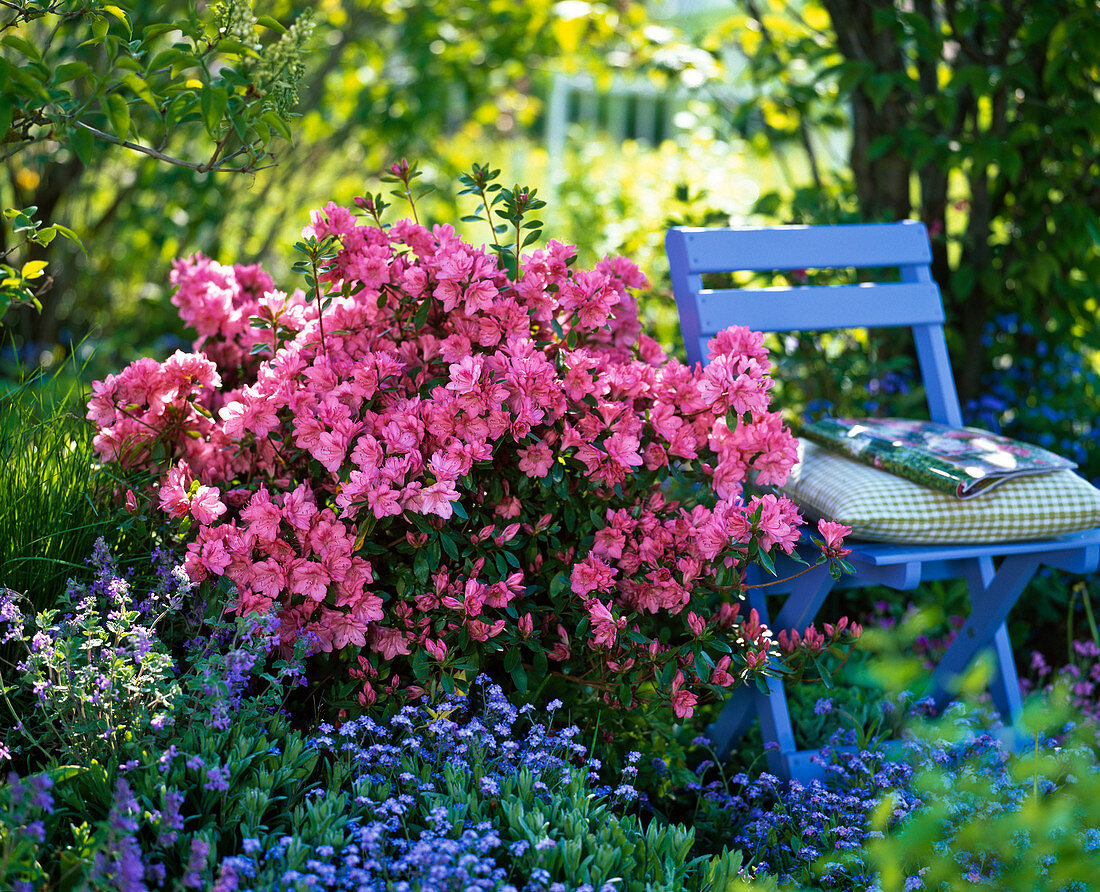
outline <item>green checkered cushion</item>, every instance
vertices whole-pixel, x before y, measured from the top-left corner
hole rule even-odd
[[[1003,482],[989,492],[964,501],[831,452],[804,439],[800,441],[799,460],[782,491],[811,517],[833,520],[852,527],[852,537],[875,541],[917,544],[940,543],[978,543],[1044,539],[1100,525],[1100,491],[1070,470],[1021,477]]]

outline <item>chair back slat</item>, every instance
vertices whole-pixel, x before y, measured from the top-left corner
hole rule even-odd
[[[698,299],[701,332],[709,336],[732,325],[744,325],[757,330],[781,331],[903,326],[917,324],[942,324],[944,316],[938,290],[933,283],[867,283],[861,285],[782,288],[701,290]]]
[[[930,273],[931,251],[925,226],[916,220],[897,223],[829,226],[793,226],[715,229],[673,228],[666,234],[666,248],[688,362],[706,362],[707,339],[730,325],[744,325],[760,331],[807,331],[904,326],[912,328],[932,420],[954,425],[963,423],[943,333],[944,314],[939,290]],[[705,289],[702,275],[718,273],[845,269],[897,268],[901,281],[835,286]]]
[[[736,253],[731,253],[731,242],[725,235],[730,230],[694,228],[679,228],[684,238],[689,266],[694,273],[728,272],[733,269],[751,271],[842,268],[864,268],[930,264],[931,253],[925,227],[917,221],[905,221],[898,224],[886,224],[890,229],[885,231],[882,224],[737,228]]]

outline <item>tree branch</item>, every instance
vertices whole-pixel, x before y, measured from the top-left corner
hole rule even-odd
[[[161,161],[203,173],[207,172],[222,173],[253,173],[276,165],[273,164],[260,166],[248,165],[241,167],[227,167],[209,162],[204,163],[189,161],[165,154],[153,148],[121,139],[91,126],[79,121],[74,124],[100,139],[149,156]]]

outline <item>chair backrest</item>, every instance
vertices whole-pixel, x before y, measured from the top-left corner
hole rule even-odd
[[[888,224],[738,228],[673,228],[666,234],[666,247],[688,363],[706,362],[706,340],[729,325],[745,325],[752,329],[772,332],[887,327],[911,327],[932,420],[957,426],[963,423],[943,333],[944,314],[940,292],[930,273],[931,251],[926,228],[917,220]],[[717,273],[852,269],[898,268],[901,281],[835,285],[713,289],[704,287],[702,275]]]

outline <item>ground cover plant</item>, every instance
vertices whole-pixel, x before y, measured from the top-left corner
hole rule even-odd
[[[563,703],[517,705],[484,675],[436,705],[407,705],[388,718],[347,717],[300,732],[280,707],[304,676],[300,657],[270,661],[279,629],[272,615],[225,621],[218,603],[203,603],[182,567],[161,556],[158,583],[148,592],[132,586],[102,542],[91,557],[92,582],[71,585],[65,611],[24,612],[26,600],[7,592],[0,607],[4,638],[24,648],[25,659],[3,682],[5,705],[20,704],[18,721],[7,725],[1,753],[14,770],[0,789],[0,881],[14,889],[414,889],[585,890],[957,888],[962,882],[1051,890],[1085,889],[1098,864],[1094,723],[1075,728],[1063,700],[1049,699],[1030,710],[1036,743],[1016,756],[997,736],[1005,730],[980,711],[957,704],[941,719],[913,726],[902,751],[888,755],[852,730],[836,733],[823,782],[783,783],[758,769],[699,762],[684,792],[696,796],[696,812],[690,825],[655,818],[638,771],[648,754],[624,752],[619,772],[601,770],[611,747],[586,745],[586,729],[555,722]],[[812,707],[819,717],[835,711],[824,699]]]

